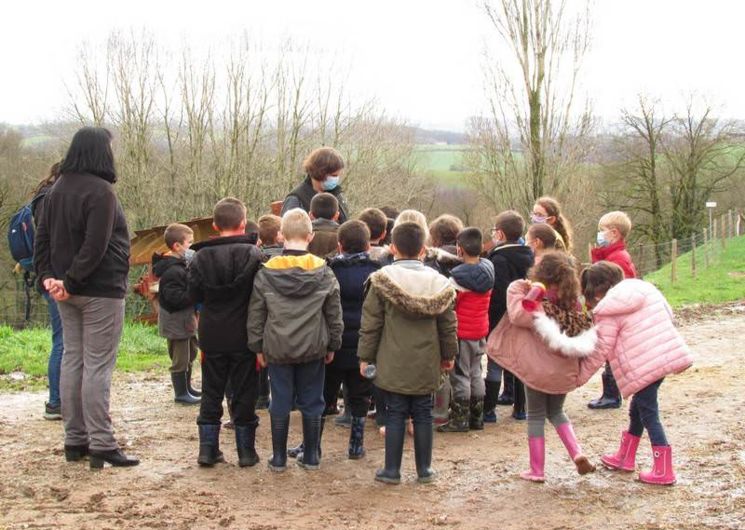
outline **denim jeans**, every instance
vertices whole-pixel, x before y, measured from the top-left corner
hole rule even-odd
[[[60,386],[61,364],[64,351],[63,334],[62,323],[57,303],[46,291],[42,294],[48,305],[48,311],[52,333],[52,348],[49,355],[48,366],[49,397],[48,404],[54,407],[61,405],[60,394]]]
[[[290,364],[278,364],[272,363],[268,365],[271,394],[270,415],[278,417],[284,417],[290,414],[294,402],[304,417],[321,417],[325,407],[324,391],[325,373],[325,367],[324,358],[304,363]]]
[[[431,429],[433,423],[432,408],[433,402],[431,394],[423,395],[406,395],[387,391],[383,391],[385,396],[386,406],[386,427],[403,429],[405,421],[411,417],[414,424],[428,425]]]
[[[639,437],[643,434],[644,429],[647,430],[650,440],[653,446],[667,446],[668,442],[666,438],[664,430],[659,418],[659,408],[657,398],[658,390],[664,378],[655,382],[635,393],[631,400],[629,412],[630,420],[628,432],[633,435]]]

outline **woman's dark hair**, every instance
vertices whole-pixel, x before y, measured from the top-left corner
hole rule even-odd
[[[112,183],[116,182],[117,178],[114,162],[114,158],[111,143],[113,136],[107,129],[99,127],[83,127],[75,133],[67,152],[59,168],[60,174],[87,173],[98,176]]]
[[[39,182],[33,192],[34,197],[40,193],[44,189],[53,185],[59,177],[60,173],[60,168],[61,162],[55,162],[50,168],[47,176]]]
[[[623,270],[617,265],[613,263],[605,261],[601,261],[583,269],[581,276],[581,287],[586,300],[593,304],[607,293],[612,287],[624,280]]]
[[[580,293],[580,284],[574,259],[571,255],[560,251],[553,251],[543,254],[541,260],[530,272],[530,280],[543,283],[546,287],[554,285],[557,287],[558,306],[567,309],[572,309],[576,306]]]

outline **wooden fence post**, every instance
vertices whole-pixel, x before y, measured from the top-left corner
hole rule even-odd
[[[720,228],[720,238],[723,251],[725,248],[726,250],[726,241],[727,237],[726,226],[725,216],[723,214],[720,220],[721,227]]]
[[[707,268],[708,270],[709,265],[708,242],[708,229],[705,228],[703,231],[703,251],[705,268]]]
[[[677,239],[673,239],[671,243],[671,283],[675,283],[677,279]]]
[[[728,221],[728,237],[730,238],[734,237],[734,231],[733,212],[730,208],[727,215]]]
[[[639,263],[637,271],[640,278],[644,277],[643,276],[646,272],[646,270],[641,270],[644,266],[644,245],[640,243],[639,252]]]
[[[696,277],[696,236],[695,234],[691,236],[691,275],[694,280]]]

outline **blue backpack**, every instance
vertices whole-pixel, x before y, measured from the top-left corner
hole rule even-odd
[[[23,269],[27,272],[33,271],[34,240],[35,230],[33,215],[33,210],[36,203],[46,195],[46,190],[35,196],[30,202],[24,205],[11,217],[8,230],[8,242],[12,258],[21,265]]]

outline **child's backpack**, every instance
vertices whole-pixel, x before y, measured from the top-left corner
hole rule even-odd
[[[8,242],[12,258],[21,265],[25,272],[30,272],[33,270],[34,237],[35,229],[33,215],[33,210],[36,203],[46,195],[46,191],[43,191],[34,197],[31,201],[24,205],[11,217],[8,230]]]

